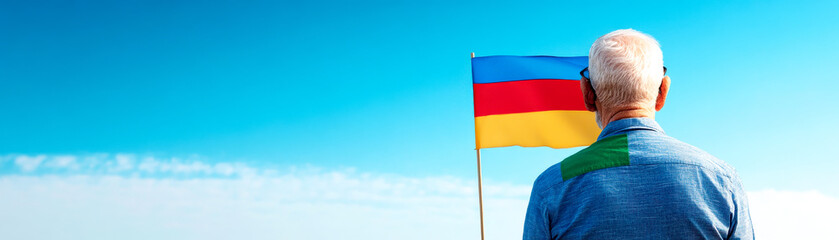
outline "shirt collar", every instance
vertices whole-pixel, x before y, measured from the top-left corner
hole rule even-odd
[[[597,140],[600,140],[607,137],[634,130],[647,130],[659,132],[664,134],[664,131],[659,125],[656,121],[650,118],[645,118],[630,118],[622,119],[610,122],[602,131]]]

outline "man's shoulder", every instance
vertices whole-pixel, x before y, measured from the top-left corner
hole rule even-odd
[[[547,189],[562,183],[562,178],[560,168],[561,162],[555,164],[548,168],[539,175],[536,179],[533,184],[532,193],[530,194],[539,195]]]
[[[601,139],[589,146],[566,158],[560,162],[548,168],[538,177],[534,183],[534,191],[541,191],[552,187],[565,181],[575,177],[589,172],[607,168],[625,166],[630,165],[627,134],[619,134]]]
[[[697,147],[674,138],[663,134],[654,134],[638,133],[640,134],[630,134],[628,143],[632,165],[676,164],[689,165],[693,165],[730,177],[736,172],[733,167],[709,153]]]
[[[695,166],[706,170],[727,179],[735,177],[735,170],[730,165],[699,148],[663,134],[639,132],[628,132],[628,133],[609,136],[599,140],[590,146],[583,149],[548,168],[538,176],[533,185],[533,192],[538,194],[573,178],[590,172],[625,166],[656,165],[670,165],[674,167],[683,166]]]

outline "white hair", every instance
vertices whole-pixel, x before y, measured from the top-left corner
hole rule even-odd
[[[591,46],[589,56],[589,76],[601,106],[608,108],[623,108],[627,107],[654,108],[657,95],[663,76],[663,56],[658,42],[651,36],[632,29],[620,29],[599,37]]]

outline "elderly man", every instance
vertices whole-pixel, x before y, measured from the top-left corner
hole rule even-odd
[[[602,131],[596,142],[544,171],[535,181],[526,215],[523,239],[754,239],[746,195],[734,169],[724,162],[699,149],[668,136],[654,120],[654,114],[664,106],[670,84],[658,42],[650,36],[631,29],[613,31],[597,39],[590,49],[589,67],[581,72],[581,85],[587,109],[596,112],[596,120]]]

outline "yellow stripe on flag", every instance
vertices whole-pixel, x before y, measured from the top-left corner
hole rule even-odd
[[[586,111],[545,111],[509,114],[492,115],[476,117],[475,119],[478,149],[487,148],[512,146],[531,147],[547,146],[553,148],[566,148],[590,145],[595,142],[601,130],[595,122],[595,113]]]

